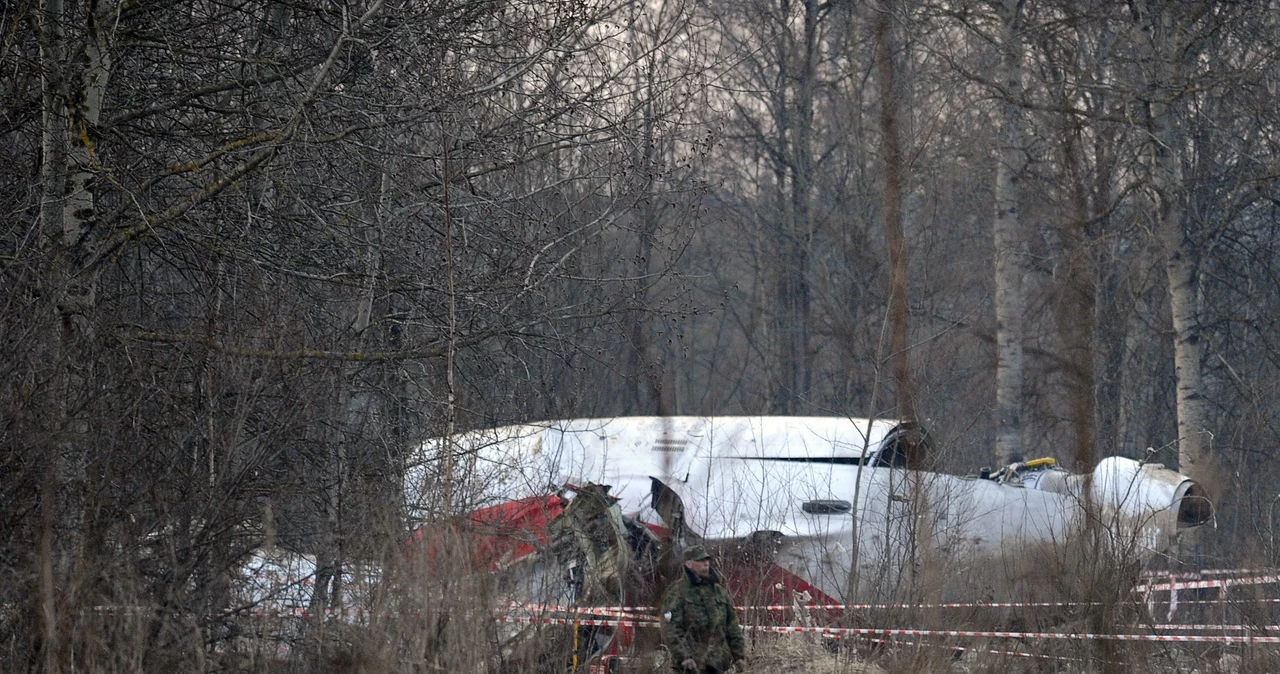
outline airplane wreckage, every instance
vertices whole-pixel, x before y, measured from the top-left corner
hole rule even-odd
[[[1199,483],[1157,464],[1120,457],[1103,458],[1089,475],[1070,474],[1050,458],[1020,462],[979,477],[907,470],[902,426],[892,420],[809,417],[636,417],[565,420],[476,431],[426,442],[411,459],[404,482],[410,517],[425,515],[422,486],[436,480],[443,451],[470,462],[457,492],[470,506],[471,549],[476,570],[506,575],[512,601],[546,606],[626,606],[651,602],[663,568],[678,574],[678,549],[696,542],[712,549],[725,582],[738,604],[791,605],[798,598],[818,604],[891,598],[907,578],[914,556],[926,546],[954,585],[971,581],[998,560],[1038,546],[1064,545],[1079,531],[1088,502],[1093,519],[1112,540],[1127,540],[1135,555],[1149,557],[1168,549],[1178,532],[1206,524],[1215,511]]]
[[[713,551],[719,573],[737,604],[772,607],[756,618],[794,620],[809,606],[899,599],[923,550],[945,571],[943,593],[956,597],[1001,582],[989,576],[1034,550],[1075,545],[1084,520],[1141,559],[1167,552],[1178,533],[1209,523],[1215,511],[1200,484],[1160,465],[1121,457],[1105,457],[1090,474],[1070,474],[1048,458],[1015,463],[988,474],[965,476],[905,469],[904,430],[896,421],[818,417],[635,417],[554,421],[476,431],[427,441],[409,457],[403,485],[407,517],[423,522],[408,545],[411,558],[432,559],[446,545],[461,553],[471,572],[485,578],[496,609],[522,613],[528,620],[505,625],[502,657],[525,657],[549,646],[539,616],[594,607],[649,606],[679,570],[679,549],[697,542]],[[592,626],[586,651],[600,656],[636,650],[657,631]],[[428,485],[440,484],[442,465],[457,464],[453,503],[468,514],[445,519],[433,515]],[[256,556],[245,569],[253,579],[308,575]],[[644,608],[633,614],[613,609],[604,616],[643,619]],[[250,592],[258,599],[272,594],[259,588]]]

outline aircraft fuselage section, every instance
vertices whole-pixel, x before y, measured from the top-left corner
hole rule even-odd
[[[1012,466],[998,480],[905,470],[895,458],[897,426],[893,421],[811,417],[642,417],[606,419],[578,419],[480,431],[426,443],[406,476],[406,497],[412,508],[432,479],[433,457],[446,448],[474,455],[473,469],[462,482],[473,508],[555,492],[566,485],[607,484],[624,514],[655,525],[673,525],[655,506],[655,481],[679,498],[683,532],[708,544],[738,545],[745,541],[772,540],[774,562],[832,597],[864,596],[902,582],[915,556],[927,553],[957,573],[995,557],[1016,555],[1034,545],[1068,543],[1088,504],[1112,536],[1130,536],[1139,550],[1159,550],[1179,527],[1202,525],[1212,512],[1194,482],[1162,467],[1119,457],[1105,458],[1087,478],[1034,462]]]

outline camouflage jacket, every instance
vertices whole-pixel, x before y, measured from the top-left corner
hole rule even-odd
[[[663,638],[672,656],[672,666],[678,671],[684,659],[693,658],[697,663],[699,671],[713,670],[726,673],[731,667],[733,662],[745,658],[745,641],[729,596],[713,569],[709,578],[701,579],[686,569],[684,577],[675,582],[667,591],[663,599],[660,615]]]

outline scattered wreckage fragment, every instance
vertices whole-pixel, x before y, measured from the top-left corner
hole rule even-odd
[[[624,515],[608,484],[567,485],[553,494],[508,502],[476,510],[466,518],[466,527],[451,526],[450,543],[469,551],[471,572],[488,574],[487,595],[498,614],[509,613],[511,620],[502,624],[501,657],[505,662],[538,663],[572,651],[584,658],[614,658],[623,653],[647,653],[657,649],[657,630],[637,629],[635,622],[647,620],[668,582],[679,573],[678,540],[701,540],[690,532],[679,533],[680,503],[662,483],[653,479],[651,501],[666,514],[664,527]],[[823,594],[804,581],[778,568],[772,561],[777,542],[774,538],[757,537],[729,544],[723,541],[715,548],[724,565],[727,583],[738,602],[793,603],[798,596],[806,602]],[[425,542],[427,559],[438,553],[430,541],[440,539],[438,527],[423,527],[413,534],[416,541]],[[581,617],[580,626],[548,625],[546,620],[572,620]],[[784,612],[776,611],[758,616],[782,619]],[[604,612],[591,612],[591,607],[614,607]]]

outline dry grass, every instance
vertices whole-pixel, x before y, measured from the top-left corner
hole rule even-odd
[[[748,674],[887,674],[885,669],[859,658],[846,649],[838,649],[835,644],[821,642],[803,635],[764,635],[756,641],[750,653],[747,670]]]
[[[159,606],[142,586],[119,581],[111,592],[83,593],[83,604],[60,606],[72,656],[64,670],[94,674],[191,672],[261,674],[432,674],[570,674],[572,628],[546,625],[518,629],[491,620],[493,609],[523,590],[501,574],[468,575],[470,557],[465,544],[441,539],[432,558],[404,559],[399,548],[384,557],[382,575],[366,622],[357,624],[311,619],[212,616],[180,606]],[[832,641],[810,635],[750,633],[749,674],[897,674],[902,673],[993,674],[1036,672],[1179,674],[1249,674],[1280,671],[1280,650],[1270,645],[1225,648],[1212,644],[1170,644],[1015,640],[932,642],[928,645],[878,644],[855,640]],[[1067,632],[1132,631],[1164,617],[1149,614],[1131,591],[1137,568],[1079,546],[1061,545],[1023,551],[1018,557],[968,574],[921,573],[920,578],[949,578],[957,585],[898,598],[905,601],[938,601],[963,584],[996,600],[1101,602],[1099,606],[1046,609],[981,609],[858,612],[844,617],[848,624],[866,627]],[[1192,605],[1180,608],[1183,621],[1222,620],[1265,626],[1278,623],[1275,604],[1259,602],[1232,605],[1231,614],[1195,615]],[[7,613],[2,673],[38,669],[20,649],[21,610]],[[670,671],[657,650],[639,648],[623,672],[665,674]],[[108,601],[141,609],[125,612],[93,610],[92,604]],[[1045,657],[1023,658],[985,653],[987,649],[1023,652]],[[962,645],[976,648],[960,657],[951,647]],[[584,646],[591,632],[584,630],[579,637]],[[578,663],[588,662],[584,648]],[[1232,591],[1239,600],[1247,590]]]

